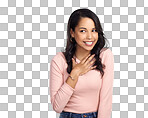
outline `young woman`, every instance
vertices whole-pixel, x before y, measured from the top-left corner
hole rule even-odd
[[[52,59],[50,65],[50,99],[54,110],[58,113],[60,113],[60,118],[110,118],[112,109],[112,96],[113,90],[114,68],[114,57],[112,51],[107,47],[105,47],[107,39],[105,37],[99,20],[96,14],[88,9],[84,8],[82,9],[78,9],[73,12],[70,17],[68,22],[67,31],[67,44],[65,52],[58,52]]]

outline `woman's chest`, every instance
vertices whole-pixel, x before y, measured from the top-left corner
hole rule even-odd
[[[76,92],[81,93],[90,92],[94,91],[98,91],[100,88],[102,81],[100,73],[98,70],[90,70],[90,71],[86,73],[81,76],[78,77],[78,80],[75,87],[75,92],[78,93]],[[64,82],[65,82],[69,75],[68,73],[64,75]]]

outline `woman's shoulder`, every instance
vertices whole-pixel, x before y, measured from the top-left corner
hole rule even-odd
[[[113,54],[110,48],[102,48],[100,52],[100,56],[103,58],[105,56],[107,56],[112,55],[113,57]]]
[[[52,59],[52,60],[60,62],[63,61],[65,61],[65,57],[63,53],[64,52],[57,52],[56,54]]]

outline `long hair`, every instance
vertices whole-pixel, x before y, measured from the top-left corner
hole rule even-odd
[[[72,69],[72,59],[74,55],[76,50],[76,46],[77,44],[74,38],[73,39],[70,33],[70,29],[73,29],[71,30],[75,31],[75,28],[78,24],[81,18],[87,18],[85,17],[92,19],[94,22],[96,29],[96,30],[98,34],[98,40],[97,42],[91,51],[91,55],[94,54],[95,54],[95,57],[94,57],[96,60],[94,64],[94,65],[98,66],[95,69],[99,70],[101,74],[102,78],[104,74],[104,72],[103,68],[105,68],[105,65],[101,63],[100,53],[101,49],[105,47],[106,46],[106,48],[110,48],[105,45],[107,40],[104,35],[103,30],[100,23],[99,19],[95,13],[94,13],[90,10],[86,8],[80,8],[82,9],[78,9],[73,12],[69,18],[67,28],[67,43],[66,48],[64,52],[62,52],[64,55],[67,62],[68,68],[67,66],[67,71],[70,75],[70,73]]]

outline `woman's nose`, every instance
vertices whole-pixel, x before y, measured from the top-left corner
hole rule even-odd
[[[87,38],[90,39],[92,38],[92,36],[91,32],[88,32],[87,34]]]

